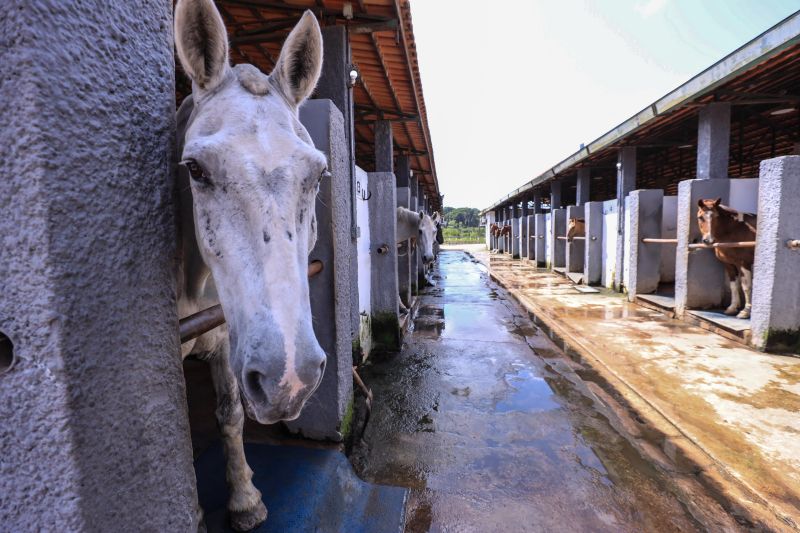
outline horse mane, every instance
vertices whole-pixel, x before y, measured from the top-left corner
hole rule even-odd
[[[718,211],[732,218],[737,222],[745,224],[751,231],[756,232],[757,228],[757,215],[755,214],[738,211],[732,207],[720,204],[721,205],[717,206]]]

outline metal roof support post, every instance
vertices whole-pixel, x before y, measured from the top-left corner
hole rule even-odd
[[[625,199],[630,192],[636,188],[636,176],[637,158],[636,147],[631,146],[627,146],[620,149],[618,153],[617,172],[617,208],[618,218],[615,272],[615,277],[613,285],[616,291],[622,291],[624,281],[623,277],[623,268],[625,256],[625,240],[624,236],[625,218]]]
[[[730,133],[731,107],[730,103],[714,102],[700,109],[698,123],[697,166],[697,179],[714,179],[727,178],[728,174],[730,143]]]
[[[586,167],[578,168],[576,186],[576,206],[582,206],[590,200],[590,175],[591,173],[590,168]]]

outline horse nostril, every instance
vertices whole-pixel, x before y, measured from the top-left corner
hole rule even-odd
[[[255,403],[267,403],[268,397],[263,387],[262,380],[263,376],[260,372],[253,370],[246,372],[245,381],[245,386],[248,397]]]
[[[320,375],[323,375],[326,365],[326,360],[323,360],[320,365]]]

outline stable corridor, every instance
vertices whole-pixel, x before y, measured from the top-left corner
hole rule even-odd
[[[410,487],[406,521],[408,533],[428,531],[488,532],[539,531],[693,531],[707,528],[737,530],[736,522],[699,489],[687,508],[675,494],[676,482],[691,491],[691,475],[671,465],[654,466],[627,440],[633,431],[618,431],[638,424],[634,419],[623,419],[607,405],[613,404],[582,365],[566,356],[508,295],[490,279],[485,267],[463,252],[448,250],[441,252],[434,275],[436,285],[423,291],[412,334],[408,335],[401,353],[376,357],[360,371],[375,395],[371,417],[361,443],[350,458],[366,481]]]

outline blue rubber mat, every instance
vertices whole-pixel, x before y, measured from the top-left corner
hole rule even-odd
[[[405,503],[408,489],[370,484],[358,479],[345,455],[337,451],[288,446],[275,446],[259,444],[245,444],[245,451],[249,464],[254,472],[253,482],[260,491],[268,511],[267,521],[254,531],[282,533],[299,532],[342,533],[396,533],[403,530]],[[195,462],[200,504],[203,508],[209,533],[231,531],[227,521],[226,504],[228,492],[225,480],[225,465],[221,443],[216,443],[201,455]]]

